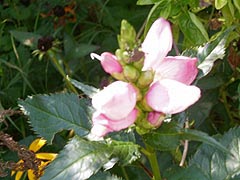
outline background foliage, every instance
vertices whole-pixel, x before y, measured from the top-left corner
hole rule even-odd
[[[184,1],[170,0],[144,0],[132,1],[124,0],[120,1],[108,0],[78,0],[72,1],[54,0],[50,1],[20,0],[1,0],[0,5],[0,126],[2,131],[11,135],[19,143],[27,145],[37,136],[44,137],[50,144],[42,149],[48,152],[58,152],[59,156],[47,169],[42,179],[57,179],[65,177],[77,179],[149,179],[149,164],[140,147],[144,140],[157,151],[158,159],[163,177],[171,180],[184,179],[204,179],[239,179],[240,165],[239,132],[240,114],[240,30],[239,26],[240,12],[240,4],[238,0],[188,0]],[[110,134],[104,142],[88,142],[85,138],[91,127],[90,121],[92,110],[90,102],[91,93],[102,87],[112,81],[103,71],[98,62],[89,59],[89,53],[94,51],[100,53],[106,51],[114,52],[118,48],[117,37],[120,31],[121,20],[125,19],[136,29],[138,38],[143,39],[152,23],[160,16],[169,20],[172,24],[175,48],[170,54],[179,54],[198,57],[200,72],[194,84],[201,88],[203,97],[186,111],[174,116],[171,123],[165,124],[152,133],[146,134],[142,139],[131,130],[124,132]],[[0,155],[1,161],[17,161],[17,155],[4,146],[0,146]],[[183,149],[183,143],[186,139],[190,141],[188,155],[183,167],[179,167]],[[54,45],[54,51],[35,51],[43,49],[38,40],[43,37],[49,39],[43,48]],[[189,129],[184,129],[187,119],[189,124]],[[108,168],[111,172],[101,171]],[[3,179],[12,179],[9,175]],[[62,160],[67,163],[63,167]],[[63,78],[67,74],[69,79]]]

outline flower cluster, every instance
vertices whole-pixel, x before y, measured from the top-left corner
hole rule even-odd
[[[196,77],[198,70],[196,66],[197,58],[191,58],[183,56],[167,56],[168,52],[172,49],[172,35],[170,23],[163,18],[159,18],[153,23],[148,32],[145,39],[141,45],[137,46],[135,31],[132,28],[126,21],[122,21],[121,33],[118,39],[120,48],[116,51],[115,55],[108,52],[103,52],[100,56],[94,53],[91,54],[91,57],[100,60],[103,69],[117,80],[93,96],[92,101],[93,106],[96,110],[92,118],[93,125],[91,133],[97,136],[101,137],[110,132],[121,130],[135,124],[139,133],[143,133],[150,129],[159,127],[167,114],[175,114],[183,111],[196,102],[200,97],[200,90],[197,86],[190,85]]]

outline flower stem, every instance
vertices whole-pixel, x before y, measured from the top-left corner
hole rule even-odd
[[[61,65],[57,59],[56,57],[56,53],[50,50],[48,51],[48,55],[56,67],[59,72],[63,77],[67,87],[69,90],[77,94],[78,93],[76,89],[75,88],[67,78],[67,75],[66,75],[64,70],[63,69]]]
[[[146,155],[148,159],[153,172],[153,176],[152,180],[161,180],[162,178],[161,179],[160,169],[158,163],[156,152],[153,148],[146,143],[145,144],[146,148],[149,153],[147,154]]]

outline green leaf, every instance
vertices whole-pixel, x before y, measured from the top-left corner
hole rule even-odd
[[[240,13],[240,1],[238,0],[233,0],[233,2],[235,6],[238,10]]]
[[[190,14],[186,12],[181,14],[178,19],[178,23],[179,27],[184,35],[184,38],[185,46],[189,47],[195,45],[200,45],[204,43],[206,43],[207,40],[206,39],[202,32],[200,31],[199,27],[199,23],[196,23],[196,21],[193,17],[190,17]],[[194,19],[195,21],[195,22],[193,21]]]
[[[188,108],[187,112],[189,119],[194,121],[194,125],[196,128],[200,126],[209,116],[213,107],[218,101],[219,97],[218,92],[220,90],[216,89],[212,89],[214,90],[205,91],[207,92],[203,93],[199,101],[197,102],[189,108]]]
[[[228,0],[215,0],[215,8],[218,10],[225,6],[227,4]]]
[[[221,144],[213,138],[211,137],[207,134],[201,131],[196,130],[192,129],[183,129],[180,133],[180,138],[184,140],[186,139],[189,140],[198,141],[203,142],[210,145],[215,148],[221,150],[223,152],[228,153],[230,154],[228,149],[227,149]]]
[[[65,147],[60,153],[57,157],[47,168],[41,180],[55,180],[70,179],[72,180],[87,179],[94,174],[99,171],[102,166],[108,162],[112,153],[110,148],[105,144],[98,142],[93,142],[85,140],[77,136],[75,136]]]
[[[37,48],[37,44],[38,40],[41,36],[38,34],[28,32],[24,32],[13,30],[9,32],[11,33],[11,35],[23,44],[30,47],[35,49]]]
[[[209,39],[208,34],[205,28],[204,29],[204,25],[202,23],[195,14],[190,12],[189,10],[188,13],[192,21],[200,31],[204,37],[208,42]]]
[[[73,129],[78,136],[84,136],[89,133],[90,125],[89,119],[90,119],[92,110],[85,99],[80,99],[76,94],[70,94],[64,93],[62,94],[38,95],[29,97],[25,100],[20,100],[19,105],[25,114],[29,116],[31,125],[32,125],[34,131],[36,131],[40,136],[44,137],[47,141],[51,143],[55,134],[56,133],[64,129]]]
[[[75,136],[65,147],[60,153],[57,157],[50,165],[46,170],[41,180],[50,180],[65,179],[65,178],[73,180],[83,179],[87,179],[91,176],[98,172],[101,168],[105,168],[110,169],[118,160],[122,165],[126,165],[131,163],[135,160],[140,157],[139,146],[133,143],[129,142],[110,141],[106,143],[104,142],[89,141],[77,136]],[[109,177],[106,173],[103,177]],[[95,179],[94,175],[92,179]]]
[[[155,148],[162,151],[168,151],[176,149],[179,145],[180,144],[179,131],[180,127],[178,127],[177,123],[176,123],[172,121],[168,123],[166,122],[165,122],[156,130],[144,135],[143,137],[145,142]]]
[[[159,2],[154,5],[148,15],[146,24],[145,26],[144,35],[145,37],[149,29],[155,20],[160,17],[163,17],[167,19],[171,11],[171,2],[170,4],[168,0],[163,0]]]
[[[240,134],[240,127],[236,127],[236,128],[231,129],[221,137],[219,138],[218,138],[220,143],[228,149],[232,153],[224,153],[211,146],[205,144],[205,145],[200,146],[198,150],[193,157],[194,158],[190,161],[190,165],[189,169],[192,166],[198,166],[204,173],[204,174],[208,175],[208,179],[212,179],[225,180],[233,178],[239,175],[240,173],[240,138],[239,140]]]
[[[138,0],[137,3],[137,5],[150,5],[155,3],[151,0]]]
[[[183,168],[177,167],[170,169],[165,172],[164,173],[164,178],[171,180],[203,180],[209,180],[206,176],[201,169],[196,166],[192,166],[191,168]]]
[[[114,175],[112,175],[108,172],[101,172],[99,171],[98,173],[90,177],[89,180],[123,180],[123,179]]]
[[[131,142],[111,141],[110,145],[113,149],[113,156],[119,158],[119,162],[124,166],[124,165],[131,164],[131,163],[139,158],[140,158],[139,145],[135,144]]]
[[[229,35],[234,28],[235,27],[230,27],[232,28],[229,28],[220,34],[202,47],[198,48],[197,58],[198,58],[200,65],[199,63],[198,68],[202,70],[203,74],[200,75],[200,77],[198,77],[198,79],[202,77],[207,75],[211,70],[213,66],[215,61],[218,59],[223,59],[223,58],[225,54],[225,47],[226,41]]]
[[[223,59],[223,58],[225,55],[225,47],[227,39],[232,31],[236,28],[234,27],[230,27],[224,31],[219,33],[213,37],[210,41],[203,46],[201,47],[195,47],[188,49],[187,49],[181,54],[185,56],[196,57],[198,58],[198,68],[201,69],[201,72],[199,72],[197,79],[199,79],[207,75],[211,70],[213,66],[215,61],[219,59]]]
[[[191,129],[188,129],[180,128],[177,123],[173,122],[168,123],[164,122],[157,130],[150,132],[150,133],[143,136],[146,143],[159,150],[164,151],[168,151],[176,149],[180,144],[180,140],[190,140],[202,142],[210,145],[224,152],[229,152],[228,150],[213,138],[211,137],[207,134],[203,132]]]
[[[78,59],[85,56],[90,54],[92,52],[98,49],[99,47],[95,45],[89,44],[79,44],[73,37],[66,33],[64,35],[64,39],[63,44],[64,42],[64,47],[65,59],[72,61],[74,59]]]
[[[76,80],[72,79],[69,77],[66,78],[74,85],[74,86],[82,91],[83,91],[84,94],[91,98],[91,97],[99,91],[99,89],[95,88],[95,87],[84,84]]]

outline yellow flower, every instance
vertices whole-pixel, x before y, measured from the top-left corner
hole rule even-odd
[[[29,150],[33,151],[35,154],[37,159],[39,159],[41,162],[38,168],[40,174],[41,173],[44,171],[42,170],[52,161],[56,158],[57,154],[53,153],[35,153],[42,147],[46,144],[46,140],[39,138],[30,143]],[[40,178],[38,178],[34,175],[34,171],[31,169],[30,168],[27,172],[28,178],[30,180],[37,180]],[[16,172],[15,180],[20,180],[24,172],[25,171],[17,171],[17,174],[16,171],[12,171],[11,175],[13,176]],[[17,163],[21,163],[24,161],[22,160],[21,160]]]

